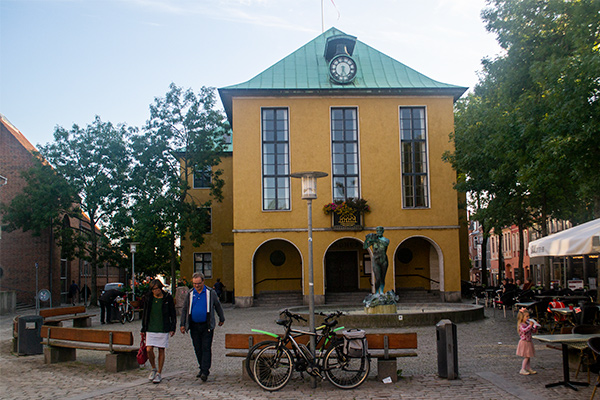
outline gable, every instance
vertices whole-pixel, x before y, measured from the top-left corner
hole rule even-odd
[[[344,84],[336,83],[328,77],[329,61],[326,57],[325,51],[328,39],[340,35],[352,38],[336,28],[331,28],[275,64],[246,82],[221,88],[219,92],[229,120],[232,121],[232,98],[237,96],[314,95],[405,95],[430,96],[435,95],[452,96],[455,102],[468,88],[436,81],[426,76],[364,43],[357,40],[350,53],[357,66],[356,76],[352,82]]]

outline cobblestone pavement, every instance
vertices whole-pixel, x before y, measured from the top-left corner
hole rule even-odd
[[[227,319],[224,326],[216,330],[213,346],[213,365],[208,381],[204,383],[196,378],[197,366],[189,336],[178,332],[170,341],[163,373],[163,382],[157,385],[150,383],[146,378],[149,372],[148,366],[136,370],[108,374],[104,369],[104,352],[77,350],[77,361],[50,365],[44,365],[43,355],[17,356],[11,353],[12,323],[13,315],[0,316],[0,398],[5,399],[187,399],[191,398],[218,399],[292,399],[307,398],[335,400],[366,399],[563,399],[589,399],[593,387],[583,387],[577,392],[565,387],[545,388],[545,384],[557,381],[562,377],[561,353],[536,341],[536,357],[532,359],[532,367],[538,371],[538,375],[522,376],[518,374],[522,358],[515,355],[518,340],[515,318],[509,314],[505,320],[501,312],[493,313],[491,309],[486,309],[486,320],[457,325],[458,339],[459,380],[440,379],[437,374],[436,326],[393,329],[387,331],[418,332],[418,357],[399,359],[398,365],[403,377],[397,383],[385,384],[377,380],[376,361],[372,361],[370,377],[357,389],[346,391],[338,389],[326,381],[318,383],[314,390],[306,377],[303,382],[296,371],[289,384],[278,392],[271,393],[262,390],[253,382],[241,380],[241,359],[225,357],[224,341],[225,333],[247,333],[252,327],[280,332],[281,328],[274,323],[278,309],[265,307],[245,309],[230,308],[226,304],[225,314]],[[93,321],[94,329],[132,330],[139,345],[140,320],[124,324],[100,325],[97,315]],[[585,373],[577,379],[586,380]]]

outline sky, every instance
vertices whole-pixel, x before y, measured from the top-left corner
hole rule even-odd
[[[247,81],[316,37],[333,26],[412,68],[438,81],[471,88],[477,83],[482,58],[493,58],[501,52],[494,35],[486,31],[479,12],[486,6],[485,0],[323,0],[323,14],[320,0],[0,0],[0,112],[35,145],[52,142],[55,127],[87,126],[98,115],[104,121],[141,127],[149,117],[149,106],[156,97],[164,97],[171,83],[196,90],[203,86],[218,88]]]

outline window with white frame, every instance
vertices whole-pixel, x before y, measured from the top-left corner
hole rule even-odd
[[[332,164],[333,200],[345,200],[349,198],[359,198],[359,158],[358,131],[357,108],[331,108],[331,115]]]
[[[204,274],[205,278],[212,278],[212,253],[194,253],[194,272],[200,272]]]
[[[211,166],[207,166],[199,171],[194,171],[193,180],[193,188],[211,188],[211,182],[212,178],[211,173]]]
[[[284,108],[262,108],[262,142],[263,210],[290,210],[290,182],[289,159],[289,130],[288,109]]]
[[[425,111],[425,107],[400,107],[399,111],[400,117],[400,130],[401,146],[402,168],[402,182],[403,204],[403,208],[424,208],[429,207],[428,180],[427,139]]]

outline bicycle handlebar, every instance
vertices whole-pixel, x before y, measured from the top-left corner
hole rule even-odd
[[[307,322],[307,320],[301,316],[297,314],[294,314],[290,312],[286,309],[280,313],[280,317],[282,315],[284,315],[291,321],[292,318],[298,321],[302,321]]]

